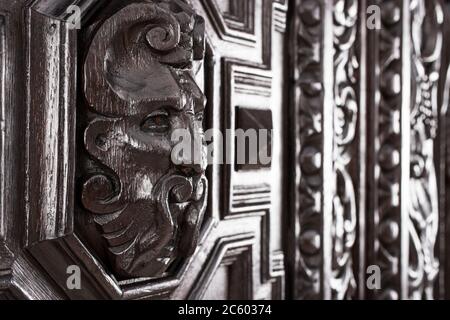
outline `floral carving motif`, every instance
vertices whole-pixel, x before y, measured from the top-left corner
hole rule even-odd
[[[358,14],[358,0],[334,0],[334,7],[334,94],[334,148],[333,152],[334,178],[333,218],[331,230],[333,252],[331,288],[333,297],[337,299],[351,298],[357,286],[353,272],[353,255],[352,251],[356,240],[357,211],[356,206],[356,196],[353,179],[349,171],[349,167],[354,158],[352,152],[352,147],[356,143],[355,139],[358,117],[358,106],[356,90],[356,73],[359,69],[359,65],[356,52],[356,42]]]

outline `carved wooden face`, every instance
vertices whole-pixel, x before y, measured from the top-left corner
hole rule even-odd
[[[195,249],[206,204],[207,192],[207,182],[204,173],[206,167],[205,150],[201,150],[202,161],[194,163],[191,159],[180,159],[183,165],[174,165],[171,156],[176,142],[170,139],[174,130],[186,129],[193,139],[203,140],[203,129],[201,124],[206,99],[194,79],[194,61],[203,59],[204,28],[202,19],[195,15],[184,2],[150,1],[146,3],[130,4],[104,22],[94,36],[85,60],[84,71],[84,92],[89,105],[98,116],[88,124],[84,134],[85,147],[90,156],[106,169],[87,178],[83,186],[82,199],[84,207],[92,213],[105,241],[114,270],[123,277],[154,277],[162,275],[176,258],[190,256]]]

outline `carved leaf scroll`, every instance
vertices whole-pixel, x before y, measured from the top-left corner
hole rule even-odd
[[[351,149],[355,142],[358,117],[358,104],[356,90],[356,72],[360,69],[356,51],[356,42],[358,14],[358,0],[339,0],[334,2],[334,96],[334,149],[333,153],[334,173],[334,182],[335,186],[333,204],[333,219],[332,226],[333,254],[331,286],[333,298],[338,299],[351,298],[356,288],[356,281],[353,272],[353,249],[356,239],[357,212],[356,205],[356,194],[353,180],[349,168],[354,156]]]
[[[379,266],[381,270],[381,289],[370,292],[374,298],[394,300],[399,299],[401,292],[400,276],[401,242],[400,236],[401,222],[401,210],[400,193],[402,178],[401,148],[402,142],[401,128],[402,110],[402,60],[401,47],[402,23],[402,1],[398,0],[379,1],[381,12],[381,29],[377,30],[376,47],[375,54],[378,70],[376,86],[373,88],[372,97],[375,101],[373,115],[376,120],[374,127],[374,133],[375,139],[373,147],[374,164],[373,169],[373,199],[374,204],[373,213],[374,238],[373,250],[374,260],[370,263]]]
[[[409,214],[408,230],[410,235],[409,268],[408,276],[409,284],[409,299],[434,299],[434,285],[439,269],[439,263],[435,255],[435,245],[437,240],[439,215],[438,208],[438,193],[436,173],[434,162],[434,146],[437,130],[437,82],[439,78],[440,56],[442,45],[442,32],[443,14],[442,9],[438,1],[413,0],[410,5],[411,15],[412,71],[411,131],[410,195],[411,199]]]

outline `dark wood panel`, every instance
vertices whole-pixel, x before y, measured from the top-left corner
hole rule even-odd
[[[110,0],[0,0],[0,299],[436,299],[449,297],[448,220],[448,115],[449,91],[449,1],[436,0]],[[200,157],[193,159],[184,153],[174,153],[178,143],[170,136],[178,129],[184,129],[201,143],[191,145]],[[267,144],[241,145],[246,130],[268,130]],[[373,290],[367,286],[368,266],[380,268],[381,287]],[[73,290],[67,284],[69,268],[76,266],[81,271],[81,289]],[[70,5],[80,8],[80,29],[72,29]],[[270,162],[252,161],[251,150],[270,156]],[[208,159],[209,146],[213,146],[212,159]]]
[[[194,285],[200,283],[202,292],[213,292],[220,282],[229,289],[222,295],[232,298],[263,299],[284,297],[284,260],[281,232],[282,153],[268,165],[233,169],[233,179],[262,176],[263,180],[249,184],[231,182],[231,174],[221,176],[228,165],[211,164],[205,177],[206,163],[173,165],[170,156],[175,143],[169,139],[173,129],[186,128],[203,140],[203,130],[197,120],[204,117],[204,129],[234,129],[235,121],[246,129],[273,129],[283,127],[283,92],[272,93],[272,83],[277,79],[276,88],[283,87],[283,58],[272,58],[272,50],[283,53],[287,3],[268,0],[237,2],[219,5],[214,1],[193,1],[193,7],[179,0],[131,1],[65,1],[46,1],[28,3],[17,1],[10,8],[14,17],[26,12],[25,19],[16,21],[23,31],[11,38],[6,37],[8,14],[1,21],[2,47],[9,38],[27,45],[22,57],[18,46],[12,54],[18,60],[12,64],[27,80],[23,97],[26,123],[19,126],[25,148],[15,153],[24,169],[24,179],[15,178],[17,194],[26,198],[25,205],[18,208],[27,216],[16,215],[14,222],[24,235],[25,243],[13,252],[5,246],[1,251],[3,267],[11,271],[2,283],[6,298],[59,299],[147,299],[200,297]],[[222,105],[233,111],[252,97],[261,102],[250,118],[242,111],[228,123]],[[73,291],[66,286],[68,267],[79,266],[82,277],[82,289]],[[2,55],[2,105],[6,105],[5,90],[16,90],[5,80],[14,73],[8,71],[7,56]],[[67,9],[71,5],[80,6],[81,30],[74,30],[68,22],[71,16]],[[21,243],[22,237],[8,235],[9,221],[1,211],[0,237]],[[206,261],[217,261],[220,271],[204,268]],[[222,257],[222,243],[229,243],[230,250]],[[17,207],[19,201],[7,200],[1,203]],[[273,175],[279,178],[270,188],[266,188]],[[250,234],[252,241],[243,244],[242,236]],[[233,196],[233,206],[221,206]],[[247,289],[243,291],[237,283],[243,279]],[[26,275],[21,272],[25,266],[34,271]],[[1,156],[7,154],[3,140]],[[256,106],[244,104],[248,112]],[[222,78],[228,83],[221,89]],[[239,51],[249,53],[245,59]]]

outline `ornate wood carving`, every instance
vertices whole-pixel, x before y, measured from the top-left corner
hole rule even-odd
[[[295,270],[296,274],[295,289],[295,297],[302,299],[321,298],[321,268],[323,264],[322,251],[323,201],[323,156],[322,152],[324,147],[323,118],[324,114],[323,105],[324,94],[323,89],[323,69],[322,65],[324,21],[324,2],[319,0],[309,0],[304,2],[296,1],[295,16],[292,20],[291,30],[293,30],[290,41],[292,45],[291,57],[295,70],[293,77],[295,88],[293,99],[294,125],[294,140],[297,147],[294,155],[296,167],[295,185],[299,196],[295,200],[295,234],[297,234]]]
[[[358,24],[358,0],[346,0],[334,1],[334,8],[333,12],[334,20],[333,30],[334,36],[334,117],[333,170],[334,175],[333,180],[334,187],[333,194],[333,213],[331,230],[332,244],[332,273],[330,283],[332,298],[337,299],[351,298],[356,291],[356,278],[354,272],[353,250],[356,242],[357,224],[357,197],[354,178],[351,173],[353,163],[357,162],[357,128],[359,112],[357,89],[357,81],[359,66],[356,44]]]
[[[185,2],[174,0],[130,4],[117,12],[101,24],[93,35],[85,57],[83,73],[83,85],[87,106],[82,112],[88,112],[83,136],[86,153],[79,175],[83,185],[80,196],[84,207],[93,215],[93,219],[101,231],[112,267],[117,274],[124,277],[155,277],[163,275],[176,259],[189,257],[196,248],[206,206],[208,184],[204,174],[206,166],[205,150],[196,150],[201,159],[178,154],[179,166],[172,163],[172,150],[178,141],[171,141],[174,130],[188,130],[192,141],[204,141],[202,122],[205,103],[204,96],[194,79],[196,70],[204,55],[204,21]]]
[[[438,188],[435,165],[435,143],[437,131],[437,119],[438,109],[437,90],[441,57],[443,12],[439,1],[430,1],[418,0],[411,2],[411,52],[412,56],[411,73],[412,88],[411,115],[411,137],[410,194],[411,200],[409,214],[408,228],[410,239],[408,282],[408,298],[415,299],[433,299],[435,282],[439,269],[439,263],[435,255],[435,245],[437,241],[439,216],[438,199]]]
[[[8,33],[9,18],[8,13],[0,12],[0,117],[1,121],[0,126],[0,295],[2,295],[2,289],[5,289],[5,296],[9,295],[6,290],[8,286],[8,281],[10,277],[11,269],[14,259],[14,255],[9,247],[12,241],[8,241],[8,228],[11,223],[11,218],[7,216],[6,204],[5,201],[8,197],[8,185],[7,168],[10,164],[7,164],[7,152],[8,134],[11,132],[6,128],[7,108],[10,102],[7,92],[10,74],[10,67],[8,64],[10,61],[10,52],[7,46],[7,41],[9,40]]]
[[[26,209],[28,217],[28,228],[27,241],[30,245],[37,242],[57,238],[69,234],[73,231],[74,154],[75,148],[74,132],[75,94],[73,79],[76,79],[76,35],[59,16],[60,10],[55,10],[54,6],[44,1],[37,1],[27,12],[28,25],[27,30],[27,91],[27,142],[26,151],[27,165],[26,169],[28,173],[26,181]]]
[[[255,34],[255,19],[256,15],[255,4],[255,0],[213,0],[209,1],[204,1],[206,8],[211,14],[213,17],[212,22],[217,30],[221,38],[227,41],[233,42],[244,43],[255,45],[257,41]]]
[[[450,205],[450,196],[449,198],[450,182],[450,123],[450,69],[449,65],[450,61],[450,29],[445,27],[450,21],[450,6],[446,5],[442,5],[444,15],[443,30],[443,46],[441,56],[441,63],[439,99],[439,106],[441,107],[439,111],[439,132],[437,149],[439,158],[438,174],[439,178],[439,196],[440,200],[439,215],[439,242],[438,242],[440,266],[439,275],[439,297],[446,299],[450,299],[450,273],[446,271],[450,269],[450,251],[448,230],[450,230],[450,226],[448,216]]]
[[[295,52],[291,52],[291,64],[295,65],[292,76],[295,83],[294,94],[291,98],[291,105],[294,116],[293,145],[297,146],[293,157],[296,168],[295,188],[297,196],[294,209],[296,224],[296,269],[295,297],[301,299],[341,299],[354,297],[357,289],[355,270],[360,261],[354,261],[359,211],[357,189],[360,182],[357,173],[357,164],[359,160],[359,142],[357,135],[359,116],[359,98],[357,81],[360,71],[358,46],[357,42],[359,8],[358,1],[335,1],[331,3],[326,1],[311,0],[297,2],[298,9],[291,25],[292,35],[290,42],[294,44]]]
[[[369,98],[368,113],[370,136],[373,142],[369,142],[369,157],[373,157],[369,170],[369,183],[370,189],[368,222],[373,238],[369,237],[368,241],[369,249],[369,265],[378,265],[381,269],[382,277],[380,290],[369,292],[369,296],[384,299],[399,299],[401,292],[401,272],[400,257],[402,253],[401,234],[402,214],[400,198],[400,190],[402,182],[402,146],[401,121],[405,115],[402,111],[402,54],[401,47],[403,2],[399,0],[372,2],[381,7],[381,30],[369,30],[370,40],[368,50],[368,61],[377,61],[368,68],[369,82],[373,80]]]
[[[240,145],[239,153],[240,159],[236,153],[235,157],[236,171],[254,170],[271,167],[272,147],[272,131],[273,129],[272,114],[271,110],[261,110],[239,106],[236,109],[236,129],[246,132],[253,129],[257,136],[256,139],[256,145],[247,144],[244,146]],[[263,137],[264,132],[266,132],[267,136]]]
[[[197,106],[199,116],[205,101],[202,90],[210,99],[206,121],[209,127],[220,128],[224,124],[221,93],[231,97],[229,107],[233,111],[238,106],[260,109],[273,115],[272,126],[282,127],[282,94],[272,95],[273,74],[279,91],[283,85],[282,59],[270,60],[273,47],[280,58],[283,52],[285,1],[251,1],[242,19],[246,29],[228,28],[225,37],[211,26],[217,23],[205,1],[154,0],[136,1],[104,1],[106,6],[101,7],[102,0],[46,0],[33,2],[26,6],[26,38],[17,37],[14,50],[20,51],[19,43],[26,43],[27,71],[18,63],[15,68],[29,76],[26,108],[16,107],[14,113],[27,112],[26,136],[20,131],[20,139],[26,140],[26,179],[16,179],[18,184],[26,183],[27,205],[27,247],[19,253],[0,250],[2,275],[0,281],[1,296],[7,298],[44,299],[123,299],[188,298],[196,282],[207,276],[203,267],[207,261],[219,261],[214,249],[222,239],[232,239],[233,252],[224,261],[231,264],[237,277],[226,280],[235,293],[230,296],[259,299],[284,298],[284,256],[281,252],[281,205],[273,206],[273,191],[282,194],[281,169],[281,154],[271,167],[241,170],[263,179],[250,186],[244,174],[234,185],[228,184],[223,191],[222,168],[214,167],[207,173],[215,182],[215,194],[208,194],[202,166],[173,166],[167,160],[171,146],[156,131],[166,128],[164,114],[148,114],[149,109],[168,107],[176,125],[190,128],[202,139],[201,126],[193,122],[193,116],[180,110],[184,103]],[[64,20],[68,18],[67,7],[74,3],[82,8],[82,30],[69,31]],[[79,265],[82,275],[82,290],[70,290],[66,287],[67,266]],[[203,52],[202,21],[186,3],[192,3],[198,13],[208,18],[208,64],[202,67]],[[222,203],[225,194],[233,194],[240,213],[226,220]],[[251,245],[237,248],[241,235],[252,233]],[[19,206],[13,231],[20,239],[21,221]],[[220,91],[222,76],[234,84],[231,91]],[[25,5],[15,0],[14,15],[22,14]],[[157,251],[163,247],[173,254],[165,259]],[[279,183],[267,185],[273,170]],[[239,291],[237,279],[245,281],[246,292]],[[207,199],[211,200],[207,214],[202,218]],[[3,264],[11,265],[10,273],[4,273]],[[280,134],[275,146],[282,151]],[[18,18],[14,23],[15,28],[22,27]],[[188,203],[191,198],[197,198],[189,209]],[[194,245],[198,237],[202,246]],[[221,69],[220,60],[228,67]],[[76,203],[74,212],[71,203],[74,199]],[[228,73],[234,66],[236,73]],[[271,18],[277,18],[276,27]],[[157,183],[162,176],[165,182]]]

